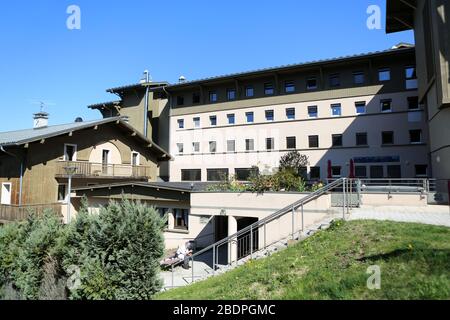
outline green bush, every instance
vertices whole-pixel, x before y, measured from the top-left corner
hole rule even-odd
[[[81,272],[80,286],[71,290],[71,298],[76,299],[112,299],[116,300],[133,299],[149,299],[161,289],[162,284],[159,277],[159,262],[164,252],[164,247],[163,231],[165,227],[165,221],[154,208],[147,207],[139,203],[124,200],[120,203],[112,201],[107,207],[102,207],[98,215],[90,215],[83,209],[78,219],[69,226],[66,239],[67,247],[70,248],[63,264],[66,269],[72,265],[78,266]]]
[[[150,299],[162,286],[159,274],[159,262],[164,252],[163,230],[166,222],[154,208],[150,208],[138,203],[125,200],[119,202],[111,202],[108,206],[100,208],[99,214],[89,214],[85,203],[74,222],[66,226],[51,212],[46,212],[40,219],[33,216],[26,222],[8,224],[0,228],[0,298],[4,298],[37,299],[112,299],[116,300],[133,299]]]

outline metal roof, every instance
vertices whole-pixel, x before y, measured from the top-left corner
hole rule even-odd
[[[186,87],[196,84],[201,84],[206,82],[223,80],[232,79],[239,77],[258,75],[269,72],[275,72],[284,71],[295,68],[305,67],[309,67],[327,63],[344,62],[364,58],[374,57],[403,52],[414,51],[414,46],[410,48],[401,48],[391,49],[360,54],[350,55],[326,59],[312,61],[294,64],[282,65],[277,67],[273,67],[258,69],[251,71],[242,72],[238,73],[234,73],[211,77],[189,81],[186,81],[182,83],[167,85],[165,88],[169,90],[174,89]]]
[[[119,100],[115,100],[117,101],[112,101],[100,103],[93,104],[88,106],[88,108],[93,109],[98,109],[98,108],[114,106],[118,105],[122,102]]]
[[[141,182],[137,181],[135,182],[127,182],[107,184],[91,186],[85,187],[87,186],[82,187],[74,188],[74,191],[80,191],[101,189],[132,186],[136,186],[155,189],[171,190],[175,191],[186,192],[199,192],[206,191],[209,186],[217,184],[218,183],[204,182],[148,182]]]
[[[149,82],[147,83],[139,83],[122,86],[108,89],[106,91],[110,93],[118,93],[129,90],[134,89],[144,88],[147,86],[153,87],[164,86],[170,84],[167,82]]]
[[[90,128],[97,125],[101,125],[116,122],[123,127],[136,133],[136,137],[142,140],[153,149],[155,150],[167,160],[173,159],[171,155],[166,151],[132,127],[131,125],[124,121],[125,117],[113,117],[99,120],[81,122],[77,122],[66,124],[50,126],[34,129],[29,129],[5,132],[0,132],[0,146],[5,147],[18,146],[29,143],[39,141],[43,139],[51,138],[57,136],[67,134],[71,132]]]

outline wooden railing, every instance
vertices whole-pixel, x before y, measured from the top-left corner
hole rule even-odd
[[[21,221],[26,220],[29,216],[31,212],[39,216],[43,214],[45,210],[50,210],[54,212],[58,216],[62,218],[62,203],[57,203],[55,204],[31,205],[18,206],[14,205],[0,205],[0,222],[6,222]]]
[[[84,161],[62,161],[57,163],[57,168],[56,175],[62,177],[68,176],[65,168],[70,167],[75,167],[75,172],[74,177],[113,177],[126,178],[130,177],[137,178],[150,178],[151,174],[151,168],[144,166],[137,166],[117,164],[109,164],[95,163]]]

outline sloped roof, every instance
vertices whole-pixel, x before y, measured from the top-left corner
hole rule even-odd
[[[271,67],[236,73],[227,74],[184,82],[176,84],[171,84],[164,87],[168,90],[175,89],[208,83],[208,82],[230,80],[241,77],[252,76],[257,76],[269,72],[281,72],[296,68],[303,68],[330,63],[345,62],[365,58],[375,57],[398,53],[405,52],[414,51],[416,47],[412,46],[412,47],[391,48],[386,50],[370,52],[367,53],[350,55],[319,60],[293,64],[283,65],[276,67]]]
[[[136,186],[153,189],[170,190],[182,192],[187,192],[191,193],[196,192],[203,192],[207,190],[209,186],[215,185],[218,183],[206,182],[192,182],[194,183],[186,182],[141,182],[138,181],[134,182],[127,182],[107,184],[91,186],[86,187],[86,186],[81,187],[73,188],[74,191],[81,191],[103,189],[119,188],[121,187]]]
[[[161,156],[167,160],[173,159],[172,158],[169,153],[156,144],[151,140],[147,138],[126,122],[125,122],[123,117],[114,117],[98,120],[82,122],[77,122],[66,124],[50,126],[34,129],[29,129],[5,132],[0,132],[0,146],[5,147],[18,146],[33,142],[40,141],[40,140],[54,137],[76,131],[90,128],[94,126],[116,122],[123,127],[136,133],[136,137],[140,139],[161,157]]]

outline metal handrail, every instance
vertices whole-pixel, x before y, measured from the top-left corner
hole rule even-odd
[[[308,195],[288,206],[284,208],[279,210],[272,214],[240,230],[234,234],[223,239],[197,252],[190,257],[192,260],[196,257],[212,249],[214,249],[248,232],[265,225],[265,224],[281,217],[286,214],[290,213],[295,210],[322,195],[339,186],[344,184],[347,179],[345,178],[341,178],[312,193]],[[172,269],[180,264],[184,261],[180,261],[173,264]]]

